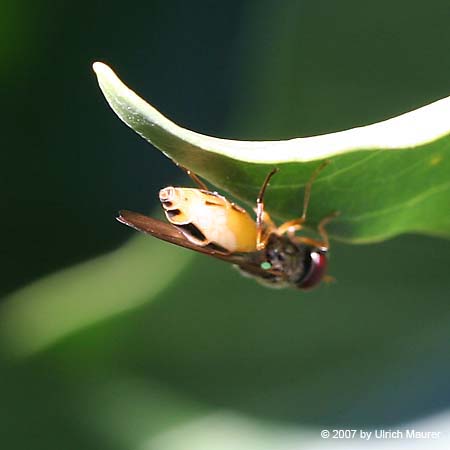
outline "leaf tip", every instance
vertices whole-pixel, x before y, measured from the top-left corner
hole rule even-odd
[[[105,88],[110,85],[114,84],[115,79],[116,77],[112,69],[107,65],[101,62],[96,61],[92,65],[93,71],[95,72],[99,84],[101,89],[105,94]]]
[[[97,61],[92,64],[92,67],[97,76],[99,76],[103,73],[105,73],[112,70],[107,66],[107,65],[101,62],[100,62]]]

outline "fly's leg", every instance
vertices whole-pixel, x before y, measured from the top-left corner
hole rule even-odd
[[[272,177],[279,170],[275,167],[266,177],[262,186],[259,192],[256,202],[256,226],[257,232],[256,245],[256,249],[259,250],[263,249],[267,240],[268,236],[272,230],[276,228],[268,213],[264,210],[264,197],[266,189]]]
[[[336,211],[324,217],[319,223],[317,228],[320,236],[322,238],[323,246],[324,248],[329,249],[329,238],[325,228],[326,225],[335,218],[340,215],[340,211]]]
[[[205,191],[210,191],[206,184],[202,181],[200,179],[194,172],[187,168],[177,163],[176,163],[178,167],[186,173],[199,187],[201,189]]]
[[[312,174],[305,186],[305,191],[304,195],[303,208],[301,219],[303,219],[302,223],[307,220],[306,219],[307,212],[310,200],[312,186],[315,180],[319,174],[325,167],[329,165],[331,161],[329,160],[325,160],[318,166]]]
[[[302,229],[303,227],[303,223],[305,222],[306,218],[301,217],[296,219],[295,219],[285,222],[277,228],[277,233],[281,235],[287,233],[291,238],[294,234],[294,233]]]
[[[336,278],[330,275],[327,274],[323,276],[322,281],[328,284],[330,283],[334,283],[336,282]]]
[[[292,236],[293,236],[295,232],[301,230],[306,220],[307,213],[311,195],[312,186],[315,180],[319,174],[330,162],[330,160],[324,160],[315,170],[308,181],[305,186],[302,215],[299,218],[291,220],[282,224],[277,230],[279,234],[283,234],[287,233]]]
[[[317,229],[320,236],[321,240],[316,239],[302,236],[295,236],[296,241],[310,246],[318,248],[324,251],[328,251],[330,247],[328,234],[326,231],[325,226],[332,220],[340,214],[340,212],[336,211],[325,217],[319,222]]]

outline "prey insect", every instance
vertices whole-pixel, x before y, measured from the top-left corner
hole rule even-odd
[[[134,212],[122,210],[116,220],[135,229],[176,245],[226,261],[238,267],[243,274],[249,275],[264,283],[274,287],[283,287],[288,286],[300,289],[309,289],[319,284],[321,280],[326,279],[327,253],[329,249],[329,240],[324,226],[338,214],[334,213],[321,220],[318,226],[319,239],[296,235],[303,227],[306,220],[312,185],[318,174],[329,162],[325,161],[315,171],[305,186],[303,209],[300,217],[286,222],[277,227],[265,209],[264,202],[265,191],[272,177],[279,169],[273,169],[265,178],[256,201],[256,221],[252,219],[248,212],[216,192],[209,191],[206,185],[192,171],[182,168],[200,188],[187,188],[170,186],[160,190],[159,198],[165,213],[168,223]]]

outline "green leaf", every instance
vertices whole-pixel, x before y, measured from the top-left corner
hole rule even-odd
[[[182,128],[165,117],[122,83],[108,66],[97,62],[94,67],[101,88],[111,107],[126,124],[169,157],[192,170],[249,205],[254,205],[256,196],[265,176],[275,165],[281,169],[274,178],[266,195],[267,209],[278,219],[288,220],[300,215],[305,184],[321,160],[328,159],[332,162],[315,180],[308,216],[308,225],[315,226],[324,216],[338,210],[342,214],[329,225],[330,234],[336,239],[354,243],[375,242],[403,233],[415,232],[450,237],[449,205],[450,201],[450,97],[392,119],[364,127],[313,137],[261,142],[228,140],[207,136]]]

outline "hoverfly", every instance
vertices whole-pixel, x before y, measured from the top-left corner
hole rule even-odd
[[[248,212],[216,192],[211,192],[195,173],[180,166],[200,188],[187,188],[170,186],[160,190],[159,197],[169,224],[139,213],[123,210],[119,214],[116,220],[135,229],[176,245],[215,257],[237,266],[244,275],[249,275],[264,283],[274,287],[283,287],[288,286],[300,289],[309,289],[320,283],[321,279],[326,279],[327,255],[329,248],[329,240],[324,226],[338,213],[333,213],[320,221],[317,228],[320,240],[302,236],[296,236],[295,233],[303,228],[306,218],[312,185],[317,175],[329,162],[325,161],[315,171],[305,186],[303,209],[302,215],[298,218],[288,221],[277,227],[272,220],[264,207],[264,195],[270,180],[279,169],[273,169],[265,178],[256,201],[256,221],[252,219]]]

